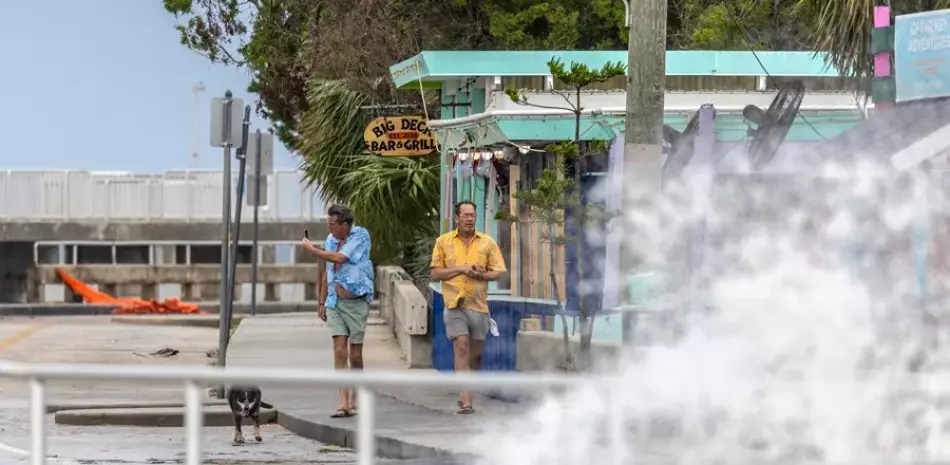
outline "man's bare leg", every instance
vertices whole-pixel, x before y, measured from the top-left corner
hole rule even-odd
[[[333,336],[334,356],[334,368],[337,370],[344,370],[348,368],[348,353],[347,348],[348,336]],[[349,412],[350,408],[349,397],[350,399],[350,389],[340,389],[339,393],[340,409]]]
[[[454,360],[455,372],[465,372],[470,371],[470,337],[467,335],[460,335],[453,339]],[[470,395],[468,391],[462,390],[460,394],[461,402],[462,407],[471,407],[472,403]]]
[[[469,366],[472,371],[479,371],[481,366],[482,360],[483,349],[484,341],[479,341],[472,339],[470,342],[470,349]]]
[[[362,354],[363,344],[349,344],[349,366],[351,370],[359,371],[363,371],[363,358]],[[356,390],[350,390],[351,394],[350,407],[351,411],[357,410],[357,394]]]

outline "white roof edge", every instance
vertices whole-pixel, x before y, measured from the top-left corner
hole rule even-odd
[[[918,165],[924,161],[940,154],[947,150],[950,145],[950,124],[947,124],[917,141],[899,152],[891,156],[890,160],[893,166],[899,170],[908,170]]]
[[[574,113],[568,110],[526,108],[515,110],[493,110],[468,116],[451,119],[429,121],[429,128],[438,129],[450,126],[461,125],[479,122],[487,119],[500,118],[559,116],[570,116]],[[828,111],[851,112],[861,112],[861,108],[856,105],[802,105],[798,111]],[[583,109],[581,114],[599,113],[613,115],[626,115],[626,107],[608,107],[597,109]],[[665,106],[664,112],[695,112],[699,108],[694,106],[684,107]],[[733,112],[741,112],[744,106],[716,106],[716,111]]]

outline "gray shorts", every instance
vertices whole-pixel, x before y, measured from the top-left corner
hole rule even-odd
[[[332,336],[347,336],[350,344],[362,344],[364,339],[369,310],[369,304],[364,298],[348,299],[337,298],[336,308],[326,308],[327,320],[330,330]]]
[[[444,310],[443,318],[448,339],[452,340],[461,335],[469,335],[471,340],[480,341],[484,341],[490,329],[490,314],[484,313],[462,308],[463,309],[448,309]]]

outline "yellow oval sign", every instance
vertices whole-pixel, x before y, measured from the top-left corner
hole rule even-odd
[[[434,134],[429,130],[427,122],[423,116],[397,116],[393,117],[380,117],[371,122],[364,131],[365,150],[381,156],[420,156],[427,155],[438,150],[438,145]]]

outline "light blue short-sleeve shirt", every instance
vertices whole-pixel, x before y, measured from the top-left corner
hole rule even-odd
[[[367,302],[372,303],[374,292],[374,268],[370,259],[371,245],[371,240],[368,230],[362,227],[354,225],[338,251],[339,240],[331,234],[325,242],[325,251],[337,251],[349,258],[339,269],[335,269],[335,262],[326,262],[327,299],[324,305],[328,308],[335,308],[337,299],[336,284],[340,284],[345,289],[357,296],[362,296]]]

